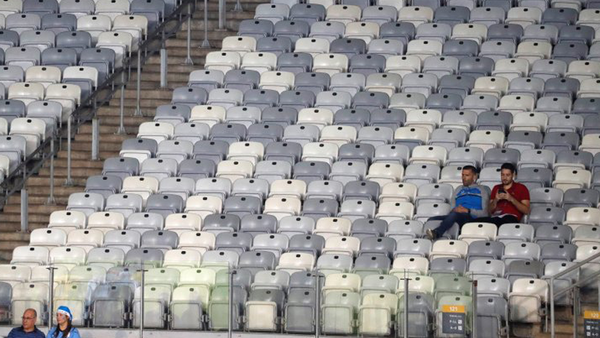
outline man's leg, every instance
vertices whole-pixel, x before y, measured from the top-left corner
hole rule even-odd
[[[437,237],[441,236],[452,227],[454,223],[458,223],[460,227],[473,219],[470,214],[466,213],[451,212],[451,213],[447,215],[443,218],[441,223],[439,227],[434,230],[435,234]],[[432,219],[434,218],[430,218],[430,220]]]
[[[488,223],[492,223],[499,227],[504,224],[511,223],[518,223],[519,221],[516,217],[509,215],[502,217],[486,217],[478,218],[474,220],[475,222]]]

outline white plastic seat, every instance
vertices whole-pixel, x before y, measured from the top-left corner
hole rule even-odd
[[[372,22],[351,22],[346,25],[345,38],[351,38],[360,39],[364,41],[368,45],[371,41],[379,36],[379,24]]]
[[[225,121],[227,111],[224,107],[216,105],[198,105],[193,107],[191,111],[190,122],[200,122],[205,124],[211,127],[214,125]]]
[[[258,72],[262,74],[263,72],[275,70],[277,65],[277,57],[275,54],[266,52],[249,52],[245,53],[242,59],[240,69],[249,70],[253,70]],[[298,41],[295,45],[298,46]]]
[[[326,126],[333,124],[334,117],[334,113],[330,109],[324,108],[305,108],[298,111],[298,116],[297,125],[315,125],[321,130]]]
[[[442,119],[442,115],[440,111],[431,109],[425,110],[412,110],[407,113],[405,125],[407,127],[418,127],[426,129],[428,133],[432,133],[441,123]]]
[[[34,118],[17,118],[12,121],[11,125],[11,129],[9,135],[17,135],[23,137],[26,141],[26,155],[29,156],[38,148],[42,141],[46,139],[46,124],[43,120]]]
[[[447,156],[447,151],[445,147],[439,146],[423,145],[425,146],[418,146],[414,148],[409,163],[419,163],[432,164],[440,166],[443,166],[446,160]]]
[[[375,218],[384,220],[390,223],[397,220],[409,220],[413,218],[414,214],[414,205],[409,202],[385,201],[387,202],[380,202],[380,204]]]
[[[349,63],[349,59],[346,55],[334,53],[330,53],[328,54],[320,54],[315,56],[313,60],[313,72],[320,72],[329,74],[330,76],[338,73],[342,73],[347,71]]]
[[[123,32],[131,34],[132,38],[132,42],[131,51],[133,52],[137,51],[140,43],[147,35],[148,31],[148,18],[143,15],[131,15],[125,14],[123,15],[118,15],[113,18],[113,31]],[[120,5],[106,9],[106,11],[102,14],[112,17],[117,13],[114,12],[123,10],[128,4],[128,1],[120,0],[116,0],[115,3]],[[110,1],[112,5],[112,0],[102,0],[105,1]],[[98,11],[98,4],[96,4],[97,8]],[[102,9],[102,4],[100,6]]]
[[[565,168],[556,172],[554,180],[552,184],[553,187],[560,189],[566,192],[567,190],[572,188],[576,188],[580,189],[589,187],[591,182],[591,172],[587,170],[577,169]]]
[[[125,228],[125,218],[122,213],[116,212],[111,212],[104,211],[91,214],[88,219],[87,229],[96,229],[101,231],[105,233],[111,230],[121,230]]]
[[[338,149],[337,145],[333,143],[317,142],[312,142],[306,144],[303,148],[302,161],[319,161],[328,163],[331,167],[332,163],[337,160]]]
[[[279,180],[275,180],[270,186],[269,197],[287,197],[296,198],[302,200],[305,198],[306,193],[307,189],[307,185],[305,181],[300,180],[288,179],[283,179]]]
[[[106,48],[111,49],[115,52],[116,56],[115,61],[115,68],[122,67],[124,59],[128,57],[132,50],[133,41],[133,37],[131,33],[123,31],[108,31],[99,34],[97,39],[96,48]]]
[[[210,70],[217,70],[221,71],[225,73],[230,70],[240,68],[242,58],[239,53],[235,52],[225,52],[219,51],[217,52],[211,52],[207,54],[205,64],[205,69]]]
[[[541,312],[542,306],[546,303],[548,295],[548,285],[546,281],[537,279],[530,279],[524,278],[522,279],[517,279],[513,284],[512,291],[509,295],[509,306],[510,320],[512,321],[530,323],[539,323],[541,320]]]
[[[57,83],[49,85],[46,89],[45,100],[58,102],[62,105],[63,109],[62,121],[65,122],[70,114],[79,106],[81,99],[81,89],[78,85],[72,84]]]
[[[361,8],[357,6],[351,5],[332,5],[327,8],[327,13],[326,17],[327,21],[336,22],[340,22],[346,24],[355,21],[359,21],[362,13]]]
[[[216,177],[221,178],[225,178],[229,179],[232,183],[236,180],[240,178],[247,178],[253,176],[254,167],[252,163],[246,160],[225,160],[218,163]]]
[[[291,274],[298,271],[313,271],[315,263],[315,258],[312,254],[303,252],[286,252],[288,253],[283,253],[279,259],[279,262],[276,269],[286,271]]]
[[[497,228],[495,224],[489,223],[482,223],[472,222],[464,224],[461,229],[461,233],[458,238],[458,239],[466,242],[470,244],[475,241],[481,240],[490,241],[494,241],[496,238],[496,234]]]
[[[178,233],[181,236],[182,233],[188,231],[200,231],[202,228],[202,218],[200,215],[192,213],[177,213],[168,215],[165,220],[165,225],[164,229]]]
[[[575,207],[569,209],[567,213],[567,217],[564,224],[569,226],[575,230],[582,226],[596,226],[600,225],[600,209],[595,208],[579,207]]]
[[[510,9],[507,14],[507,18],[505,19],[505,23],[512,24],[517,24],[525,28],[532,24],[537,24],[541,22],[542,18],[542,11],[540,8],[530,7],[516,7]]]
[[[366,178],[367,180],[377,182],[385,191],[385,186],[401,181],[404,175],[404,167],[397,163],[376,162],[371,165],[367,174]],[[380,201],[383,197],[383,189],[380,197]]]
[[[294,85],[294,80],[295,78],[294,73],[281,71],[267,71],[263,73],[262,72],[259,87],[262,89],[268,89],[278,91],[276,92],[281,93],[284,91],[292,89]]]
[[[466,144],[467,147],[475,147],[480,148],[485,151],[489,150],[488,149],[501,147],[504,143],[504,134],[502,131],[492,130],[474,130],[470,135],[469,140]]]
[[[475,41],[479,46],[484,41],[487,36],[487,28],[485,25],[476,23],[461,23],[453,26],[452,33],[451,39],[455,40],[470,40]]]
[[[593,154],[593,155],[597,155],[600,151],[600,134],[588,134],[583,136],[581,143],[579,147],[580,150],[589,152]]]
[[[237,52],[242,58],[247,53],[256,51],[256,40],[254,37],[244,36],[231,36],[223,39],[221,51],[226,52]]]
[[[262,143],[256,142],[233,142],[229,147],[229,151],[227,156],[227,160],[241,160],[250,162],[254,167],[260,161],[262,160],[264,152],[264,147]]]
[[[295,48],[294,52],[298,53],[302,52],[312,54],[313,58],[319,54],[329,53],[330,43],[327,39],[314,37],[307,38],[301,38],[296,41]]]
[[[412,40],[408,43],[407,48],[406,55],[413,55],[419,57],[423,61],[430,56],[435,56],[442,55],[442,49],[443,45],[440,41],[432,40]]]
[[[77,26],[78,30],[89,32],[92,37],[92,42],[93,44],[97,42],[98,38],[101,33],[110,31],[112,27],[112,20],[110,16],[102,15],[86,15],[78,18],[77,22]]]
[[[465,258],[467,254],[469,244],[465,241],[459,240],[439,240],[434,243],[431,251],[429,255],[430,260],[437,258],[442,258],[446,257],[455,258]]]
[[[279,220],[286,216],[295,216],[300,214],[301,208],[301,200],[296,198],[290,197],[269,197],[265,202],[263,213],[275,216]]]
[[[409,183],[399,183],[391,182],[393,183],[388,183],[383,186],[379,198],[380,203],[391,202],[412,202],[415,200],[417,192],[417,186],[413,184]]]
[[[522,58],[528,60],[530,64],[537,60],[550,58],[552,51],[552,44],[548,42],[542,41],[525,41],[518,44],[516,55],[515,53],[514,58]]]
[[[405,22],[410,22],[416,27],[423,23],[432,22],[434,17],[434,13],[432,8],[421,6],[407,6],[399,9],[398,17],[398,21]]]
[[[171,123],[163,122],[143,122],[139,127],[137,137],[142,138],[152,139],[159,143],[165,140],[172,139],[174,132],[174,127]]]

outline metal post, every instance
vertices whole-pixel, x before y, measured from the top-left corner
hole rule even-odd
[[[99,160],[99,137],[100,139],[99,130],[99,119],[97,118],[93,118],[92,121],[92,148],[91,161],[95,161]]]
[[[236,271],[232,269],[230,270],[229,283],[229,288],[228,307],[229,311],[228,312],[228,338],[232,338],[233,328],[233,322],[234,318],[233,311],[234,311],[233,306],[233,298],[234,294],[233,289],[234,285],[234,276],[236,272]]]
[[[409,336],[409,328],[408,330],[409,322],[409,279],[407,274],[405,270],[404,287],[404,319],[403,336],[404,338],[408,338]]]
[[[144,307],[145,300],[144,295],[145,297],[145,274],[146,270],[145,270],[143,265],[142,264],[141,275],[141,287],[140,292],[141,290],[140,296],[141,300],[140,305],[141,316],[140,317],[139,338],[143,338],[144,330],[145,305]]]
[[[580,314],[580,291],[579,287],[575,287],[573,290],[573,302],[574,306],[573,313],[573,337],[576,338],[578,337],[578,321]]]
[[[167,66],[167,51],[165,47],[164,49],[164,44],[163,46],[160,50],[160,88],[163,89],[167,88],[167,71],[168,73]]]
[[[54,290],[54,270],[58,268],[51,266],[50,265],[47,269],[49,270],[49,297],[48,302],[49,306],[48,313],[49,317],[48,322],[48,329],[49,331],[52,327],[53,321],[53,316],[54,304],[53,300],[54,294],[53,288]]]
[[[21,189],[21,232],[25,233],[28,229],[28,192],[26,188]]]
[[[73,186],[73,181],[71,175],[71,171],[72,149],[72,118],[71,114],[68,118],[67,125],[67,178],[64,185],[67,186]]]
[[[192,9],[192,2],[188,3],[188,7],[187,28],[187,32],[186,30],[187,36],[186,46],[187,48],[187,55],[186,59],[184,63],[186,65],[193,65],[193,62],[191,56],[191,39]]]
[[[141,59],[142,55],[141,44],[139,48],[138,46],[137,59],[137,64],[136,91],[136,109],[134,115],[135,116],[143,116],[143,114],[141,108]]]
[[[120,114],[119,119],[120,119],[118,131],[114,134],[121,135],[125,135],[126,131],[124,125],[124,111],[125,89],[125,75],[124,70],[121,74],[121,78],[122,84],[121,82],[120,97]]]
[[[55,205],[56,203],[54,195],[54,166],[55,138],[53,137],[50,141],[50,176],[49,180],[50,189],[49,196],[46,203],[48,205]]]
[[[555,319],[554,298],[554,277],[551,277],[550,280],[549,291],[550,295],[550,324],[551,338],[555,338]]]
[[[472,333],[471,337],[478,337],[477,326],[477,290],[478,284],[477,280],[473,280],[472,287]]]
[[[218,18],[219,16],[218,25],[218,30],[226,30],[225,26],[226,24],[226,0],[219,0],[218,3]]]
[[[320,315],[321,297],[320,278],[320,274],[318,270],[315,270],[315,291],[316,289],[315,296],[315,338],[319,338],[320,336]]]
[[[201,48],[211,48],[210,43],[208,37],[208,26],[209,22],[208,17],[208,0],[204,0],[204,39],[201,45]]]
[[[236,0],[236,4],[234,8],[234,12],[243,12],[243,8],[241,4],[240,0]]]

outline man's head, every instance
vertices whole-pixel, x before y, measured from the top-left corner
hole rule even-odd
[[[517,172],[515,167],[513,164],[509,163],[504,163],[501,167],[501,179],[502,185],[506,186],[511,185],[514,181]]]
[[[23,329],[27,332],[33,331],[35,327],[35,325],[37,318],[37,314],[36,310],[30,308],[30,309],[25,310],[22,317],[22,323]]]
[[[462,167],[462,182],[463,186],[469,186],[474,183],[477,179],[478,172],[476,167],[469,165]]]

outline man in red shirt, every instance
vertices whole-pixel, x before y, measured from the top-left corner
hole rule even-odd
[[[514,181],[516,174],[516,169],[514,165],[510,163],[504,163],[501,167],[501,184],[494,186],[491,193],[489,205],[490,217],[477,218],[473,222],[482,222],[495,223],[499,228],[502,224],[511,223],[517,223],[521,221],[522,217],[530,212],[530,196],[527,187]]]

